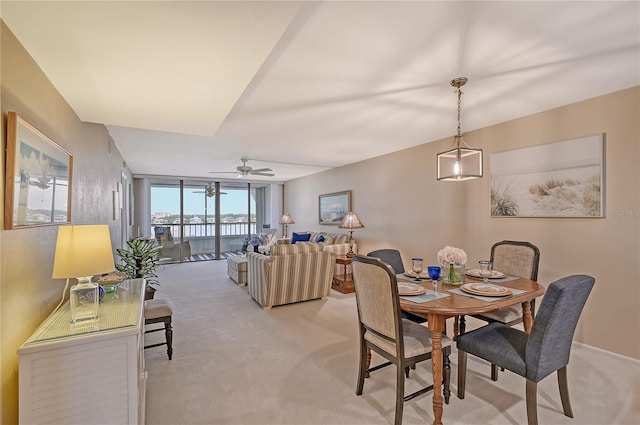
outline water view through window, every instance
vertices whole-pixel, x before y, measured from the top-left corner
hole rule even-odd
[[[219,258],[218,250],[221,254],[240,251],[244,243],[250,235],[256,233],[256,212],[255,189],[249,189],[248,183],[241,187],[232,187],[221,184],[198,182],[184,182],[182,192],[182,205],[181,201],[181,189],[179,184],[156,184],[151,186],[151,235],[157,234],[159,228],[168,229],[174,242],[189,241],[192,256],[196,259],[206,259]],[[219,216],[216,215],[216,201],[219,197]],[[216,197],[216,186],[220,192]]]

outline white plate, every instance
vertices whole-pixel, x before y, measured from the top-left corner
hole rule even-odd
[[[476,283],[469,283],[461,285],[461,289],[464,291],[472,294],[486,296],[504,296],[508,295],[512,293],[510,289],[497,285],[492,284]]]
[[[405,271],[404,273],[405,275],[410,277],[415,278],[416,276],[415,272],[411,271]],[[428,272],[424,271],[420,273],[420,278],[429,279],[430,279]]]
[[[398,289],[399,295],[407,296],[408,295],[418,295],[422,294],[426,292],[426,288],[422,286],[413,283],[407,282],[398,282]]]
[[[480,269],[470,269],[465,272],[466,275],[477,278],[481,278],[483,277],[480,273]],[[501,278],[505,277],[505,274],[499,271],[494,270],[491,272],[491,276],[488,277],[491,279]]]

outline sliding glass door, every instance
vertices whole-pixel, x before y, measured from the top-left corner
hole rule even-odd
[[[256,211],[265,211],[264,198],[259,196],[260,191],[253,184],[242,182],[209,182],[186,180],[155,182],[151,184],[151,234],[155,236],[162,233],[164,244],[188,241],[191,249],[191,257],[180,258],[180,261],[193,261],[224,258],[229,255],[236,255],[243,251],[252,234],[256,234]],[[175,257],[164,261],[178,261]]]
[[[256,234],[256,220],[255,216],[256,204],[254,195],[255,189],[249,184],[226,183],[221,185],[220,214],[221,252],[236,254],[246,249],[246,245],[252,234]]]

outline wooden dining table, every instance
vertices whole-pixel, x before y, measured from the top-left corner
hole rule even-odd
[[[443,378],[442,371],[443,362],[442,351],[442,335],[445,330],[446,319],[463,315],[471,315],[485,313],[514,305],[521,304],[523,311],[523,322],[525,331],[530,332],[532,324],[531,301],[544,294],[545,290],[543,286],[534,281],[523,278],[519,278],[506,282],[490,282],[509,288],[523,290],[523,293],[506,297],[497,298],[493,301],[486,301],[463,295],[456,294],[449,291],[460,287],[438,284],[439,292],[447,293],[449,296],[431,301],[420,303],[413,302],[401,297],[400,302],[401,309],[428,319],[428,326],[432,334],[432,356],[434,425],[442,425],[443,406],[442,383]],[[404,280],[420,284],[428,289],[432,289],[431,281],[416,282],[409,277],[397,278],[399,282]],[[482,281],[467,277],[466,282],[480,282]]]

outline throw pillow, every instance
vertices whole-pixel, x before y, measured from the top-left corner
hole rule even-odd
[[[333,243],[336,244],[340,244],[347,243],[349,239],[349,236],[344,234],[339,234],[334,237],[334,239]]]
[[[248,244],[256,247],[261,244],[261,240],[259,236],[255,235],[252,235],[252,237],[249,241]]]
[[[322,235],[321,235],[317,237],[315,241],[317,243],[321,243],[325,241],[325,237]]]
[[[306,242],[310,240],[311,234],[309,233],[303,234],[299,234],[294,232],[292,236],[292,239],[291,244],[295,244],[297,242]]]

